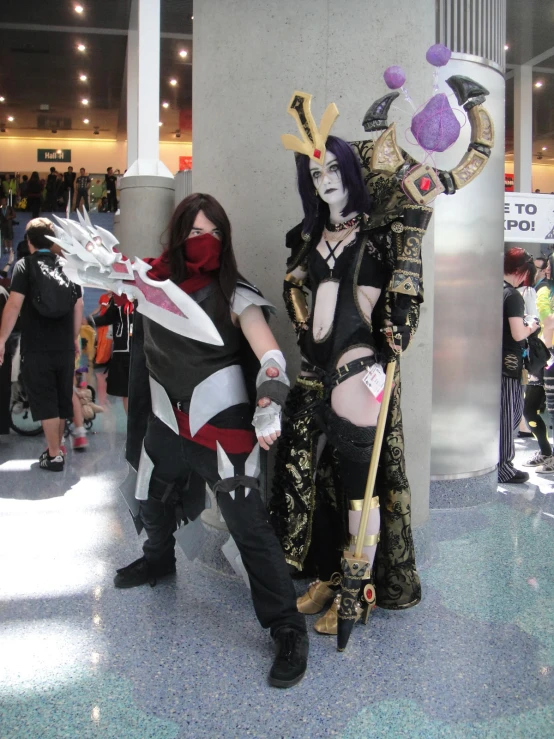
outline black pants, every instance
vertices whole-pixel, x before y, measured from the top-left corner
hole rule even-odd
[[[117,211],[118,205],[116,190],[107,190],[107,203],[108,211]]]
[[[39,216],[40,212],[41,203],[41,199],[40,195],[33,197],[28,197],[28,205],[31,211],[32,218],[36,218]]]
[[[230,533],[234,538],[249,577],[254,608],[260,624],[273,632],[279,627],[286,624],[305,631],[305,618],[296,608],[296,595],[281,546],[269,521],[267,511],[258,491],[251,490],[247,498],[241,486],[235,492],[235,499],[223,492],[218,495],[218,503]],[[155,465],[148,500],[140,503],[140,516],[148,537],[142,549],[148,561],[174,560],[176,517],[174,504],[162,502],[162,498],[171,483],[183,484],[193,471],[212,487],[219,479],[216,452],[177,435],[157,418],[151,418],[145,439],[145,449]],[[247,454],[229,455],[236,474],[243,473]]]
[[[78,189],[77,193],[74,206],[76,211],[78,209],[81,198],[83,199],[84,205],[87,211],[89,211],[89,207],[88,190],[84,189]]]
[[[57,208],[57,195],[55,189],[51,190],[47,189],[46,194],[45,210],[50,212],[54,212]]]
[[[525,390],[524,407],[523,413],[526,421],[539,444],[541,454],[545,456],[552,456],[552,448],[548,439],[546,426],[540,415],[541,410],[545,404],[545,391],[543,385],[528,385]]]
[[[70,351],[39,352],[26,352],[21,358],[21,374],[33,418],[36,422],[53,418],[66,419],[71,419],[73,415],[73,406],[74,352]]]

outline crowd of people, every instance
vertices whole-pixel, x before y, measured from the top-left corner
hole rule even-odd
[[[82,166],[77,173],[71,165],[62,173],[55,166],[51,166],[46,176],[41,176],[38,171],[33,171],[30,175],[17,173],[0,173],[0,195],[5,197],[8,207],[29,211],[35,219],[41,211],[50,212],[59,212],[66,211],[69,200],[71,211],[83,206],[88,211],[90,207],[90,193],[93,180]],[[101,193],[94,207],[101,212],[116,211],[118,207],[117,191],[121,180],[120,170],[108,167],[105,174],[96,180],[101,186]]]

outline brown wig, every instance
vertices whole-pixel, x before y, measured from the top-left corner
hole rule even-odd
[[[179,285],[188,277],[185,262],[184,244],[191,232],[196,217],[200,211],[218,228],[221,234],[221,251],[219,275],[219,285],[227,303],[230,304],[239,276],[232,245],[231,232],[231,226],[228,217],[220,203],[209,194],[193,193],[184,199],[176,208],[167,229],[167,244],[166,248],[171,272],[171,280]]]
[[[26,228],[25,235],[31,245],[36,249],[50,249],[55,245],[46,237],[55,235],[52,222],[47,218],[41,217],[30,220]]]

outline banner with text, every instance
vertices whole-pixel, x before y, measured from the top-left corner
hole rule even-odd
[[[554,195],[533,193],[505,192],[505,199],[504,216],[505,242],[527,242],[546,243],[551,242],[554,248]]]

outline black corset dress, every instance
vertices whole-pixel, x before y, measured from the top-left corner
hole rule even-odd
[[[380,250],[368,234],[361,232],[351,245],[345,247],[331,270],[328,261],[314,248],[308,258],[308,266],[309,287],[312,293],[312,311],[308,321],[309,329],[301,334],[299,342],[303,357],[310,363],[326,371],[332,371],[341,355],[349,349],[360,346],[366,346],[374,351],[378,343],[374,334],[372,324],[364,314],[359,303],[357,287],[368,286],[383,290],[387,283],[389,277],[384,258]],[[323,340],[316,340],[313,335],[313,322],[316,297],[319,285],[327,281],[334,281],[339,283],[333,320],[330,328]],[[373,314],[379,313],[379,300]]]

